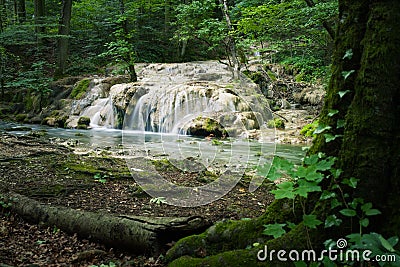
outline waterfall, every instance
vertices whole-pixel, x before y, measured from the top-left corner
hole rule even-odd
[[[100,98],[96,100],[82,112],[81,116],[89,117],[90,119],[90,126],[93,127],[102,127],[113,128],[114,126],[114,115],[112,101],[111,97],[107,97],[109,98]]]
[[[185,133],[185,125],[197,117],[204,115],[208,115],[228,112],[233,113],[238,111],[235,105],[238,97],[229,93],[224,93],[225,89],[221,88],[211,89],[205,86],[193,86],[187,85],[172,85],[162,89],[152,89],[146,94],[139,98],[133,109],[131,118],[125,120],[125,128],[136,130],[142,130],[155,132],[172,133]]]

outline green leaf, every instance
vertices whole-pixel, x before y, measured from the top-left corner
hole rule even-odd
[[[329,215],[325,220],[325,226],[323,227],[328,228],[334,226],[339,226],[342,222],[342,220],[335,215]]]
[[[327,115],[330,117],[334,116],[335,114],[339,113],[339,111],[335,109],[329,109],[329,111]]]
[[[293,191],[293,183],[288,181],[286,182],[284,182],[277,185],[278,189],[274,190],[271,191],[272,194],[274,194],[276,199],[284,199],[282,198],[294,199],[295,195]]]
[[[294,229],[296,226],[296,224],[291,222],[287,222],[289,221],[286,222],[289,229]]]
[[[318,126],[313,133],[314,134],[319,134],[323,132],[332,128],[331,126],[328,126],[321,124],[319,125]]]
[[[391,237],[387,240],[393,247],[396,246],[397,242],[398,244],[399,238],[396,236],[392,236],[394,237]]]
[[[342,215],[350,217],[352,217],[356,216],[356,212],[355,210],[346,208],[347,209],[343,209],[339,211]]]
[[[347,51],[346,49],[346,52],[342,59],[348,59],[346,58],[351,59],[353,55],[353,53],[352,49],[348,49]]]
[[[341,201],[340,203],[338,199],[334,198],[331,200],[331,209],[335,209],[337,207],[342,206],[342,205]]]
[[[348,71],[342,71],[342,73],[341,73],[345,80],[353,73],[355,72],[355,70],[352,70]]]
[[[343,178],[342,184],[350,186],[352,188],[356,188],[357,186],[357,182],[358,184],[359,179],[352,177],[349,179],[345,178],[344,180]]]
[[[368,216],[372,216],[381,214],[381,212],[377,209],[371,209],[367,211],[364,213]]]
[[[100,179],[101,178],[101,174],[100,173],[97,173],[94,175],[94,179]]]
[[[318,154],[313,154],[313,155],[305,157],[304,159],[304,163],[307,165],[313,165],[317,163],[319,159]]]
[[[396,252],[392,245],[384,238],[380,235],[379,234],[378,238],[384,248],[388,251],[394,253],[392,252]]]
[[[320,198],[320,200],[325,200],[336,197],[336,193],[335,192],[327,191],[329,190],[324,190],[321,195]]]
[[[345,90],[347,91],[339,91],[338,93],[340,97],[341,98],[348,93],[352,91],[349,90]]]
[[[324,134],[325,140],[327,143],[328,143],[334,140],[339,137],[341,137],[344,135],[334,135],[327,133],[329,134]]]
[[[361,210],[364,212],[366,212],[372,208],[372,204],[373,203],[369,202],[367,203],[366,203],[361,206]]]
[[[274,237],[275,238],[277,238],[285,234],[287,232],[282,228],[287,224],[279,224],[275,223],[277,224],[272,224],[264,225],[265,228],[263,232],[264,235],[270,235]]]
[[[319,161],[316,166],[317,170],[321,171],[325,171],[331,169],[334,164],[336,160],[336,158],[334,157],[329,157],[328,159]]]
[[[345,126],[345,120],[341,119],[337,120],[337,127],[336,125],[337,129],[342,128]]]
[[[322,221],[318,220],[316,217],[316,215],[303,215],[303,221],[304,225],[312,229],[315,229],[318,225],[322,224]]]
[[[293,262],[294,266],[297,267],[307,267],[307,264],[305,262],[301,261],[300,261]]]
[[[364,227],[367,227],[369,224],[369,219],[368,218],[364,218],[360,220],[360,225]]]
[[[319,192],[321,191],[321,187],[316,184],[318,183],[305,181],[303,180],[299,180],[299,185],[294,191],[294,193],[306,198],[309,192]]]
[[[361,234],[357,233],[352,233],[354,234],[350,234],[346,236],[349,239],[348,242],[357,244],[361,243]]]

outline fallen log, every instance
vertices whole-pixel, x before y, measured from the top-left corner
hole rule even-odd
[[[88,239],[99,242],[112,247],[116,247],[131,251],[137,254],[149,254],[158,253],[167,243],[185,236],[203,231],[212,224],[201,217],[197,216],[176,218],[166,217],[158,217],[152,218],[148,217],[124,215],[113,215],[77,210],[64,207],[56,207],[41,204],[37,201],[22,195],[13,193],[2,194],[5,201],[12,202],[10,209],[27,221],[33,223],[41,223],[50,227],[56,227],[69,234],[76,233],[79,237]]]

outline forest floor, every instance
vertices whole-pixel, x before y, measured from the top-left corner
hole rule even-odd
[[[163,266],[162,255],[137,255],[133,252],[124,251],[102,245],[92,240],[81,239],[75,235],[68,235],[55,227],[51,228],[26,222],[6,208],[7,203],[2,202],[1,192],[15,192],[30,197],[45,205],[63,206],[79,210],[100,212],[110,214],[122,214],[140,216],[180,217],[191,216],[200,216],[212,224],[219,220],[251,218],[258,217],[264,212],[267,205],[273,200],[273,196],[264,188],[271,186],[267,183],[253,193],[249,192],[248,187],[251,176],[245,176],[230,193],[218,200],[207,205],[190,208],[177,207],[151,201],[151,197],[141,190],[132,178],[124,159],[107,156],[95,156],[87,154],[76,155],[71,149],[43,138],[27,136],[16,136],[6,133],[1,133],[0,148],[0,266],[115,266]],[[157,170],[176,183],[202,184],[212,179],[205,174],[193,173],[185,173],[164,163],[157,165]],[[177,240],[171,240],[164,247],[163,254]]]

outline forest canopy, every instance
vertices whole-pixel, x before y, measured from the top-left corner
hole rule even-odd
[[[2,90],[21,87],[21,82],[27,81],[30,72],[37,72],[40,78],[44,76],[57,78],[69,75],[122,73],[136,62],[179,62],[212,59],[226,59],[229,54],[228,40],[234,40],[237,47],[237,55],[243,65],[252,54],[262,55],[266,63],[282,63],[295,69],[301,79],[308,81],[312,79],[324,77],[329,64],[332,45],[332,38],[323,27],[324,22],[334,27],[337,19],[337,1],[331,0],[314,1],[310,7],[305,0],[282,1],[272,0],[266,1],[250,0],[226,1],[232,28],[227,27],[220,1],[210,0],[178,1],[170,0],[166,1],[98,0],[63,1],[43,0],[1,0],[0,5],[0,78]]]

